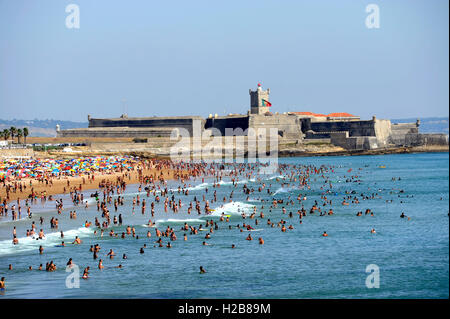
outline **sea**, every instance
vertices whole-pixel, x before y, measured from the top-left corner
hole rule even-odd
[[[6,290],[0,293],[0,299],[10,298],[224,298],[353,299],[449,298],[449,153],[421,153],[369,156],[293,157],[279,159],[279,164],[324,166],[328,169],[323,173],[332,186],[319,174],[311,175],[309,188],[301,187],[298,181],[290,181],[289,169],[245,180],[244,175],[235,183],[225,177],[215,189],[212,179],[189,181],[189,196],[178,192],[178,183],[172,181],[167,184],[177,202],[181,197],[183,205],[178,213],[165,212],[162,202],[155,205],[155,217],[150,216],[150,204],[154,197],[138,192],[138,185],[128,185],[124,195],[125,203],[116,211],[110,206],[111,216],[122,214],[124,224],[110,227],[120,235],[128,225],[135,228],[137,237],[110,237],[107,230],[101,238],[94,227],[84,228],[84,221],[98,218],[95,199],[89,196],[96,190],[84,191],[90,207],[74,206],[69,195],[54,196],[64,201],[64,211],[58,216],[54,200],[32,205],[33,218],[23,217],[13,223],[10,216],[0,218],[0,277],[6,278]],[[187,213],[187,204],[195,198],[212,200],[214,189],[218,200],[210,205],[214,210],[211,215]],[[177,240],[171,242],[173,248],[165,248],[169,238],[163,237],[164,247],[157,247],[155,229],[146,226],[150,217],[163,232],[168,226],[175,230]],[[185,223],[197,227],[211,219],[217,222],[218,229],[211,233],[211,239],[205,239],[206,230],[194,235],[180,229]],[[316,200],[321,206],[323,194],[332,202],[333,215],[311,214],[309,210]],[[24,236],[33,222],[46,233],[45,239],[37,240]],[[99,243],[105,269],[99,270],[89,247]],[[138,195],[147,202],[147,212],[143,216],[138,206],[133,213],[132,200]],[[39,271],[38,266],[52,260],[58,268],[53,272]],[[66,243],[72,242],[77,235],[83,244],[59,247],[61,229]],[[297,213],[302,204],[296,199],[299,195],[306,198],[303,202],[307,215],[300,220]],[[59,230],[50,229],[50,217],[59,218]],[[12,245],[12,226],[17,228],[19,245]],[[294,228],[283,232],[277,224],[281,219]],[[341,204],[348,195],[359,198],[359,203]],[[83,269],[90,265],[89,279],[80,279]],[[244,184],[256,190],[248,196],[242,192]],[[65,270],[69,257],[78,268]],[[242,223],[250,224],[255,231],[240,230]],[[68,218],[70,210],[77,210],[77,220]],[[219,220],[221,213],[231,216],[229,222]],[[233,189],[233,202],[223,202],[224,195],[228,198]],[[106,255],[111,248],[117,254],[112,260]],[[249,216],[255,208],[258,225]],[[270,207],[273,199],[281,202],[275,207]],[[276,223],[274,227],[267,225],[267,218]],[[260,193],[257,189],[263,182],[266,186]],[[37,248],[44,246],[44,254],[40,255]],[[45,221],[41,227],[38,218],[42,216]],[[265,240],[262,246],[258,241],[259,236]],[[207,271],[200,275],[200,265]],[[364,214],[368,208],[375,214]],[[264,212],[265,218],[259,218],[259,212]],[[254,240],[245,240],[250,233]],[[147,246],[141,255],[140,247]],[[182,240],[185,232],[189,240]],[[152,238],[145,236],[149,230]],[[363,216],[355,216],[361,210]],[[292,199],[293,205],[285,204]],[[124,252],[128,258],[122,259]]]

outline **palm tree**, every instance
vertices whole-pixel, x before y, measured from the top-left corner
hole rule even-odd
[[[26,139],[29,134],[28,128],[26,127],[24,127],[23,130],[23,134],[25,142],[26,145]]]
[[[10,129],[10,133],[12,140],[13,141],[14,141],[14,137],[16,132],[16,128],[12,126]]]
[[[17,131],[18,144],[22,143],[21,142],[21,137],[23,136],[23,132],[22,129],[19,128]]]
[[[3,132],[3,137],[5,140],[5,141],[9,139],[10,133],[11,132],[7,129],[4,129]]]

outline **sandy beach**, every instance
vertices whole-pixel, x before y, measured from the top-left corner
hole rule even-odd
[[[39,197],[46,193],[47,196],[68,193],[75,187],[79,190],[81,185],[81,190],[98,189],[100,183],[116,182],[118,178],[124,178],[124,181],[128,184],[136,184],[140,183],[139,171],[135,170],[129,170],[131,171],[117,172],[97,172],[93,174],[94,178],[90,179],[87,175],[83,176],[74,176],[76,177],[67,176],[51,179],[51,183],[39,182],[35,179],[26,178],[16,181],[13,180],[6,184],[20,183],[24,186],[21,192],[18,187],[15,191],[11,190],[7,202],[12,202],[18,199],[25,199],[29,198],[33,190],[38,197]],[[178,174],[176,170],[168,168],[159,169],[155,168],[148,169],[144,168],[142,171],[142,176],[152,176],[157,179],[162,173],[165,180],[170,180],[178,178]],[[6,188],[2,186],[0,189],[0,201],[3,202],[7,195]],[[30,188],[30,181],[32,182],[32,186]]]

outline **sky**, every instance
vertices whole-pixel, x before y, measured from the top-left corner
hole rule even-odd
[[[308,111],[319,113],[348,112],[369,120],[374,114],[379,118],[393,118],[449,116],[449,2],[444,0],[353,0],[267,1],[263,0],[191,1],[36,0],[0,0],[0,119],[54,119],[86,122],[88,113],[93,117],[118,117],[125,112],[130,116],[162,116],[246,113],[250,103],[249,89],[256,89],[258,81],[264,88],[270,88],[271,112]],[[367,4],[376,4],[379,8],[379,28],[367,28]],[[79,28],[68,28],[66,8],[71,3],[79,6]]]

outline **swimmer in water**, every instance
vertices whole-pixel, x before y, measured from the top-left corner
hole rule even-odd
[[[322,235],[323,237],[327,237],[328,235],[325,230]]]
[[[113,259],[116,254],[114,253],[112,249],[111,248],[107,255],[108,257],[109,255],[110,259]]]
[[[5,277],[1,277],[0,282],[0,291],[4,291],[6,290]]]
[[[82,278],[84,279],[88,279],[89,276],[88,275],[90,267],[89,266],[85,268],[83,274]]]
[[[200,274],[202,274],[206,273],[205,269],[201,266],[200,267]]]

